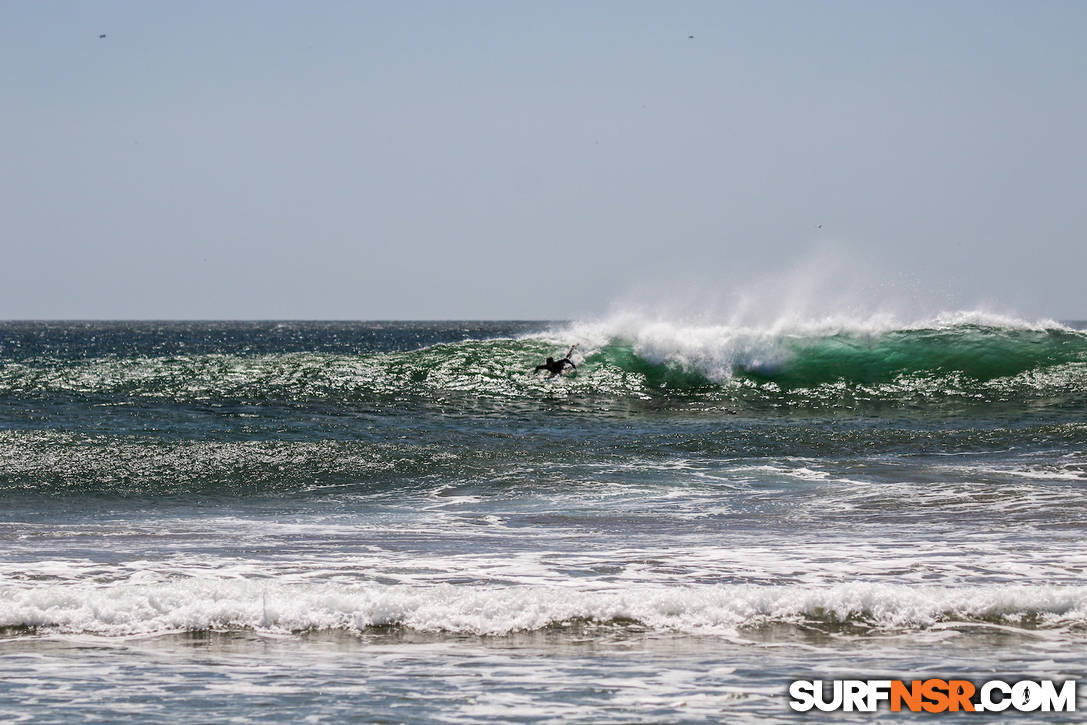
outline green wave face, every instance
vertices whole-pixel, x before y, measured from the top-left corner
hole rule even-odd
[[[614,338],[587,361],[605,367],[613,366],[638,377],[646,389],[657,393],[729,400],[737,405],[859,409],[868,405],[937,405],[941,403],[1042,403],[1058,405],[1082,405],[1087,398],[1087,333],[1068,329],[1026,329],[973,325],[959,325],[940,328],[895,330],[874,334],[840,333],[824,335],[750,335],[714,341],[671,353],[660,345]]]
[[[985,381],[1087,360],[1087,336],[1070,330],[1013,330],[970,326],[950,329],[896,331],[878,335],[842,335],[785,341],[790,357],[779,368],[741,367],[734,372],[755,380],[776,382],[783,386],[795,387],[816,385],[836,381],[864,384],[887,382],[903,375],[928,374],[960,374],[979,381]]]
[[[936,329],[898,330],[877,334],[773,335],[726,336],[683,349],[618,337],[574,355],[579,368],[551,381],[532,369],[547,356],[566,352],[561,343],[537,338],[477,340],[435,345],[411,351],[367,354],[283,353],[247,356],[218,354],[156,357],[110,357],[70,360],[41,358],[0,363],[0,396],[24,399],[71,396],[110,400],[228,401],[338,404],[377,401],[460,407],[537,404],[557,399],[592,406],[624,404],[695,408],[717,403],[727,408],[861,408],[874,405],[938,405],[942,403],[1080,405],[1087,404],[1087,333],[1065,329],[1038,330],[962,325]]]

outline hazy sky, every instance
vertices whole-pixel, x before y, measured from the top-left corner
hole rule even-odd
[[[1087,318],[1087,1],[810,2],[222,2],[0,0],[0,318],[570,318],[591,316],[633,297],[648,305],[755,285],[770,295],[804,277],[812,259],[835,259],[832,287],[870,287],[874,278],[912,291],[920,302],[961,308],[983,302],[1003,310],[1061,318]]]

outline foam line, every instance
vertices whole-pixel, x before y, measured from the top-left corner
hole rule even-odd
[[[855,622],[878,630],[925,629],[957,622],[1050,627],[1081,627],[1087,623],[1087,587],[1027,586],[931,587],[862,583],[826,587],[733,585],[679,588],[645,587],[603,591],[526,586],[501,588],[443,585],[430,588],[369,584],[353,586],[338,584],[280,585],[267,580],[189,579],[153,584],[10,586],[0,588],[0,627],[27,627],[56,632],[122,636],[180,631],[247,629],[273,631],[330,630],[362,631],[372,627],[399,626],[421,631],[496,635],[536,630],[573,621],[634,621],[652,629],[693,634],[727,634],[768,623]]]

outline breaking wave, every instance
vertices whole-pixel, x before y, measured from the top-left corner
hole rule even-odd
[[[173,633],[178,631],[243,630],[286,632],[333,630],[359,632],[392,626],[416,631],[480,635],[499,635],[581,625],[638,626],[652,630],[697,635],[731,635],[770,624],[841,627],[877,633],[983,624],[1030,629],[1080,629],[1087,625],[1087,587],[1032,586],[925,587],[867,583],[846,584],[828,587],[732,585],[671,588],[647,586],[633,589],[589,591],[568,588],[522,587],[495,588],[445,585],[428,588],[366,584],[281,585],[269,580],[194,579],[150,583],[68,584],[0,587],[0,627],[7,630],[123,636]]]
[[[659,376],[681,373],[691,376],[690,382],[723,383],[736,378],[773,382],[785,387],[811,386],[834,381],[861,384],[885,382],[904,375],[956,373],[981,381],[985,381],[1087,360],[1087,334],[1051,321],[1032,323],[976,313],[960,313],[904,325],[882,318],[860,321],[831,318],[816,322],[777,323],[761,328],[725,325],[682,325],[634,316],[621,316],[605,322],[571,327],[569,334],[590,339],[592,348],[606,361]]]

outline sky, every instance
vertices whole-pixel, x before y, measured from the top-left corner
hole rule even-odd
[[[862,290],[874,306],[883,290],[910,305],[993,310],[1058,319],[1087,319],[1087,3],[1072,0],[641,2],[220,1],[0,0],[0,319],[585,319],[631,304],[653,307],[680,298],[726,313],[730,290],[785,297],[797,280],[818,277],[808,302],[828,291]]]

